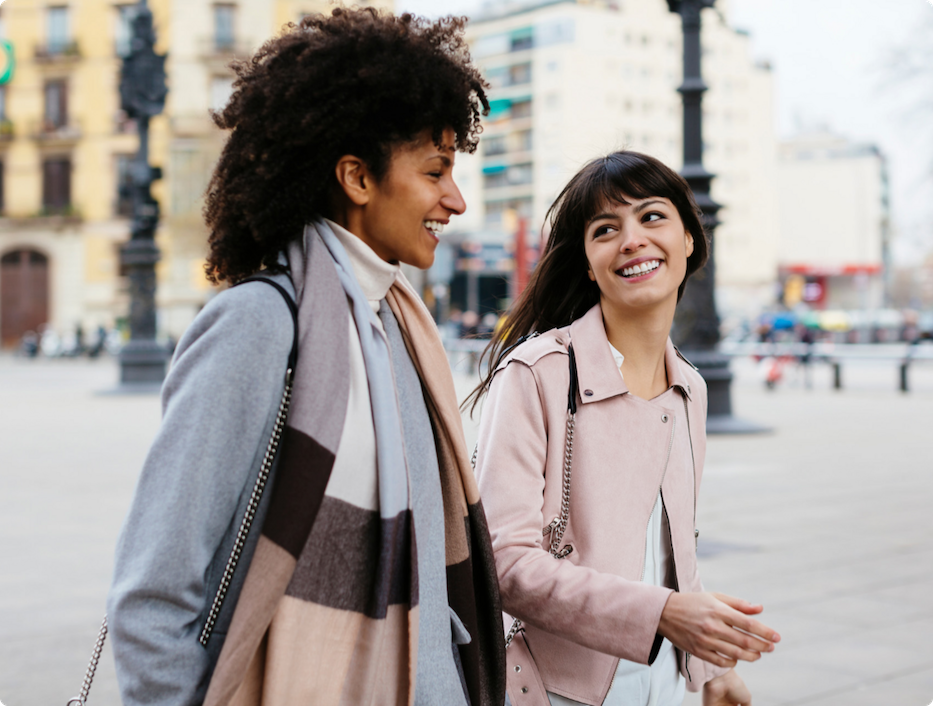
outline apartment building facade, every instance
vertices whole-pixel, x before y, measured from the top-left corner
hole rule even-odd
[[[682,36],[679,16],[670,13],[665,0],[546,0],[530,4],[497,5],[472,20],[467,30],[473,56],[491,84],[491,107],[477,155],[465,155],[458,161],[458,177],[470,208],[457,224],[455,240],[483,242],[483,249],[511,241],[517,219],[525,218],[533,235],[545,230],[544,215],[570,177],[588,160],[621,147],[649,153],[677,170],[682,166],[682,108],[677,88],[682,80]],[[704,98],[705,166],[715,174],[712,196],[724,206],[716,236],[718,280],[722,304],[740,311],[753,309],[772,299],[777,271],[776,251],[777,221],[775,196],[776,142],[772,118],[772,80],[770,68],[749,59],[749,37],[728,25],[728,4],[720,2],[720,13],[704,11],[702,72],[710,88]]]
[[[120,112],[118,88],[121,58],[127,51],[130,25],[136,4],[101,0],[15,0],[0,7],[0,325],[3,346],[15,346],[24,332],[48,326],[63,334],[81,324],[84,330],[118,324],[128,312],[127,282],[120,272],[119,247],[129,238],[127,168],[139,145],[135,124]],[[231,59],[246,58],[285,23],[297,21],[306,14],[329,11],[333,4],[324,0],[238,0],[229,3],[200,0],[149,0],[158,39],[157,53],[166,53],[169,93],[164,113],[150,123],[150,163],[163,168],[163,179],[154,184],[153,193],[160,202],[163,216],[155,238],[163,256],[157,267],[159,334],[177,338],[214,291],[203,273],[207,234],[201,215],[203,193],[225,137],[210,120],[210,110],[224,106],[232,88]],[[378,0],[369,5],[391,8],[392,0]]]
[[[778,168],[779,224],[781,235],[779,247],[779,271],[784,301],[790,307],[802,303],[813,309],[876,309],[887,305],[885,274],[892,272],[890,258],[890,221],[887,171],[884,156],[875,145],[852,142],[827,130],[804,133],[780,144]]]

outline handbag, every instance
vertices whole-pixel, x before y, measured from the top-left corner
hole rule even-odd
[[[288,306],[292,320],[294,334],[285,375],[285,387],[258,475],[254,485],[219,584],[203,627],[198,639],[202,646],[206,646],[212,633],[218,616],[229,589],[236,568],[243,550],[275,460],[284,429],[292,394],[294,373],[298,354],[298,329],[297,306],[285,288],[270,279],[258,275],[242,279],[236,286],[252,281],[268,283],[279,292]],[[107,618],[105,614],[79,694],[67,701],[66,706],[85,706],[108,632]]]
[[[524,627],[521,619],[515,618],[505,638],[507,676],[507,690],[508,702],[514,706],[549,706],[549,700],[538,669],[524,636]],[[566,431],[563,464],[560,514],[542,529],[542,536],[549,536],[549,553],[557,560],[566,558],[573,550],[572,545],[560,546],[568,525],[569,517],[575,419],[578,392],[577,369],[572,344],[568,347],[569,377]],[[473,459],[475,467],[476,451],[474,451]]]

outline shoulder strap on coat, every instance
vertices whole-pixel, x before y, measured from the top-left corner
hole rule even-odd
[[[294,371],[296,366],[298,351],[298,325],[297,306],[291,296],[286,289],[276,282],[268,278],[255,275],[246,278],[238,282],[236,286],[250,282],[263,282],[275,288],[281,295],[285,301],[290,311],[293,322],[293,328],[294,332],[292,345],[288,360],[288,369]]]

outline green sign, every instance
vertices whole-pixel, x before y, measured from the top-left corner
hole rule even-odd
[[[0,41],[0,85],[6,84],[12,79],[15,65],[14,51],[13,44],[8,41]]]

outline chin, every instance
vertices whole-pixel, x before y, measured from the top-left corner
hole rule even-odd
[[[430,254],[420,254],[399,260],[404,264],[415,267],[422,270],[427,270],[434,264],[435,258],[435,253],[431,252]]]

